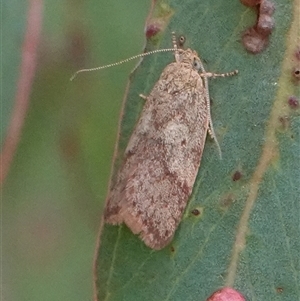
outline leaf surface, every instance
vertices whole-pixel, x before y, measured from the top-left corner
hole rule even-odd
[[[200,168],[193,192],[180,225],[171,244],[161,251],[154,251],[148,248],[125,226],[103,225],[96,263],[96,284],[98,300],[204,300],[213,292],[224,285],[234,287],[244,294],[247,300],[297,300],[300,294],[299,277],[299,198],[300,192],[299,109],[288,107],[288,96],[300,93],[299,89],[291,79],[292,53],[296,48],[297,24],[299,1],[275,1],[275,29],[272,33],[269,46],[262,53],[255,55],[247,53],[241,42],[241,33],[256,22],[256,11],[243,5],[238,1],[183,1],[156,2],[153,19],[169,11],[166,27],[159,35],[159,39],[148,42],[147,49],[171,47],[171,32],[175,31],[179,35],[185,35],[185,47],[195,49],[205,63],[207,71],[220,73],[239,69],[238,77],[223,78],[210,80],[210,96],[212,100],[212,116],[216,133],[222,149],[223,159],[219,158],[216,146],[211,140],[207,140]],[[131,77],[131,82],[125,105],[120,134],[119,147],[115,165],[116,171],[132,130],[139,116],[143,104],[138,94],[149,94],[164,67],[175,59],[170,54],[160,54],[145,58]],[[192,214],[196,208],[200,211],[199,215]]]

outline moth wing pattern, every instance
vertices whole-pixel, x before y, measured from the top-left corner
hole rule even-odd
[[[170,242],[180,221],[189,198],[191,194],[198,171],[209,125],[209,114],[203,81],[194,65],[194,61],[198,53],[188,49],[180,54],[180,59],[168,65],[163,72],[147,98],[139,120],[133,132],[126,149],[123,163],[111,188],[108,195],[104,217],[106,222],[113,224],[125,223],[135,234],[139,234],[146,245],[153,249],[162,249]]]

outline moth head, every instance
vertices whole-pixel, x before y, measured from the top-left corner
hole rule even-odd
[[[180,51],[180,62],[185,63],[191,65],[191,68],[197,71],[199,71],[200,70],[202,65],[201,61],[198,56],[198,54],[194,51],[190,50],[192,49],[188,49],[186,50]]]
[[[196,55],[193,60],[193,69],[196,69],[194,70],[199,71],[201,68],[202,64],[200,60]]]

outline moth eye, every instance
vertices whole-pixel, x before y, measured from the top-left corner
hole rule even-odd
[[[200,63],[198,59],[194,58],[193,64],[193,68],[197,70],[201,69],[200,68]]]

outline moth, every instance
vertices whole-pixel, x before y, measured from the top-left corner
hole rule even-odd
[[[145,99],[145,103],[140,117],[134,129],[124,154],[124,160],[115,180],[111,187],[108,195],[104,217],[106,222],[114,225],[124,223],[129,227],[134,234],[138,234],[148,247],[158,250],[163,248],[170,243],[179,224],[192,191],[200,165],[207,134],[208,132],[217,143],[214,132],[210,112],[210,103],[207,77],[226,76],[237,74],[237,70],[223,74],[206,73],[197,53],[191,49],[183,50],[177,48],[175,35],[173,32],[173,44],[176,61],[166,66],[149,95]]]
[[[206,72],[197,53],[190,49],[178,49],[174,32],[173,35],[173,49],[175,56],[175,61],[166,66],[152,90],[148,96],[142,96],[145,100],[144,107],[126,148],[122,164],[108,194],[104,216],[106,222],[114,225],[125,223],[134,234],[138,234],[147,246],[158,251],[170,243],[179,224],[192,191],[200,165],[207,133],[216,141],[219,151],[220,148],[214,133],[210,112],[210,103],[207,77],[226,76],[237,74],[237,70],[228,73],[220,74]]]

